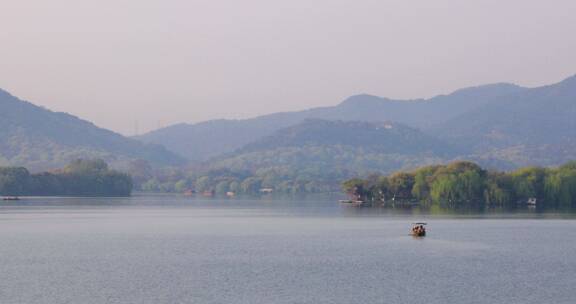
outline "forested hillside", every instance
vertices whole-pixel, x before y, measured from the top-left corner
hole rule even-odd
[[[466,147],[470,153],[480,158],[492,158],[512,162],[518,166],[529,165],[557,165],[576,158],[576,75],[557,84],[527,90],[506,96],[448,121],[433,129],[433,133],[446,140],[462,147]]]
[[[112,163],[126,162],[133,159],[144,159],[159,165],[175,165],[183,163],[183,159],[159,145],[145,144],[105,129],[100,128],[89,122],[65,113],[53,112],[17,98],[4,91],[0,90],[0,165],[25,166],[34,171],[59,167],[75,159],[82,158],[100,158]]]
[[[311,119],[296,125],[279,130],[271,135],[226,155],[213,160],[200,169],[169,174],[163,174],[165,180],[151,179],[141,184],[142,190],[155,191],[181,191],[187,189],[193,189],[197,191],[214,191],[221,194],[231,191],[239,193],[253,194],[258,193],[261,188],[268,188],[279,193],[324,192],[338,192],[340,181],[355,176],[362,176],[370,173],[394,171],[447,161],[457,154],[455,149],[444,143],[415,129],[396,123],[389,122],[373,123]]]
[[[256,151],[289,147],[324,146],[346,146],[359,147],[369,151],[381,153],[397,153],[411,155],[426,153],[438,155],[455,154],[455,150],[435,138],[427,135],[418,130],[399,123],[387,122],[337,121],[332,121],[317,119],[309,119],[296,125],[279,130],[271,135],[249,144],[238,150],[233,154],[238,154]]]

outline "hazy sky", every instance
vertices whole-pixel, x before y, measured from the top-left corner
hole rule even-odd
[[[365,93],[397,98],[429,97],[466,86],[505,81],[527,86],[535,86],[555,82],[576,73],[576,0],[400,0],[396,1],[340,0],[236,0],[232,1],[160,0],[0,0],[0,87],[17,96],[56,111],[65,111],[125,134],[134,134],[136,120],[140,132],[179,122],[195,122],[216,118],[242,118],[279,111],[302,109],[336,104],[349,95]]]

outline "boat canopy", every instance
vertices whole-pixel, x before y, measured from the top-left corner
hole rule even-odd
[[[427,225],[427,223],[423,222],[415,222],[417,223],[413,223],[413,225]]]

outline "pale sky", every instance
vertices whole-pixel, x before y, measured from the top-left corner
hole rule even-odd
[[[245,118],[273,112],[332,105],[353,94],[366,93],[395,98],[429,97],[467,86],[498,82],[512,82],[526,86],[537,86],[556,82],[576,73],[576,1],[572,0],[348,0],[205,0],[35,0],[0,0],[0,87],[19,97],[56,111],[64,111],[127,135],[134,135],[137,121],[139,133],[178,122],[196,122],[217,118]]]

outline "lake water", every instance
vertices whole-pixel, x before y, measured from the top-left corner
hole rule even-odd
[[[137,196],[127,199],[36,198],[0,204],[0,303],[219,303],[249,304],[264,303],[526,303],[576,303],[576,222],[571,215],[540,213],[500,214],[432,215],[376,209],[358,209],[343,207],[328,201],[196,200],[173,196]],[[411,222],[421,220],[429,222],[429,236],[418,239],[408,235]]]

